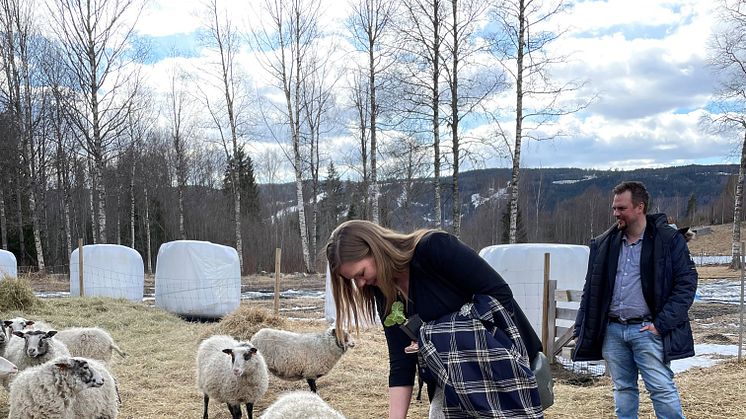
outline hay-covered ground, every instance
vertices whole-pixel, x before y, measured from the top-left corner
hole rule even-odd
[[[115,355],[111,368],[118,380],[122,398],[121,418],[140,418],[201,417],[202,398],[195,386],[195,353],[200,341],[211,334],[225,333],[246,339],[263,325],[299,331],[321,331],[327,327],[323,319],[323,302],[316,299],[282,299],[280,317],[272,316],[273,300],[244,301],[240,310],[218,323],[189,322],[148,305],[100,298],[43,299],[29,309],[0,311],[0,319],[19,315],[33,319],[43,319],[58,327],[99,326],[108,330],[128,355],[125,359]],[[349,418],[382,418],[387,416],[387,352],[383,332],[376,329],[361,332],[356,338],[357,343],[328,375],[318,380],[319,395]],[[693,369],[676,376],[687,418],[746,418],[746,363],[726,362],[708,369]],[[555,405],[546,412],[546,418],[613,418],[613,403],[610,379],[580,380],[570,374],[557,374]],[[708,340],[707,335],[728,335],[732,344],[731,328],[726,333],[711,324],[732,324],[739,317],[731,304],[696,303],[689,315],[695,320],[695,338],[699,344]],[[282,391],[307,389],[306,382],[287,382],[271,377],[268,393],[254,406],[257,417]],[[296,276],[283,278],[281,289],[323,289],[323,276]],[[244,285],[256,290],[273,290],[274,278],[265,275],[244,278]],[[726,277],[735,281],[739,275],[704,267],[700,272],[703,281]],[[413,402],[409,418],[427,418],[427,401]],[[642,392],[640,418],[654,418],[649,398]],[[213,403],[210,408],[210,418],[231,418],[225,406]],[[0,418],[8,415],[7,392],[0,390]],[[34,289],[46,288],[50,279],[31,280]],[[64,289],[66,283],[60,278],[58,286]],[[698,323],[711,325],[704,329]]]

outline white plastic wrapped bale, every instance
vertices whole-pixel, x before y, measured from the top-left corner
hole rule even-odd
[[[589,254],[589,247],[580,245],[552,244],[531,243],[531,244],[496,245],[483,248],[478,254],[484,259],[504,278],[511,288],[515,299],[525,313],[538,335],[542,336],[542,324],[544,268],[544,253],[550,253],[550,280],[557,280],[557,290],[582,290],[584,283]],[[577,308],[578,303],[557,303],[558,307]],[[557,325],[570,326],[570,324],[562,324],[559,319]]]
[[[13,278],[17,277],[17,261],[15,255],[11,252],[4,250],[0,250],[0,281],[4,276],[13,277]]]
[[[188,317],[211,318],[220,318],[237,309],[240,303],[241,290],[240,266],[237,252],[234,248],[203,241],[179,240],[162,244],[159,250],[156,267],[156,306],[172,313]]]
[[[110,244],[83,245],[83,295],[88,296],[122,298],[134,301],[142,301],[144,285],[144,266],[142,256],[135,250],[126,246]],[[70,255],[70,296],[80,296],[79,273],[79,249],[75,249]]]

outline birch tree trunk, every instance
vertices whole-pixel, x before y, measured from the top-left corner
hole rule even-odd
[[[522,141],[523,101],[523,75],[525,36],[525,13],[524,0],[519,0],[518,32],[517,59],[516,86],[516,108],[515,141],[514,146],[510,190],[510,211],[509,234],[509,243],[516,243],[518,214],[519,175],[520,169],[520,157]]]
[[[743,201],[744,176],[746,171],[746,129],[741,150],[741,156],[734,201],[734,210],[732,232],[732,250],[731,269],[739,269],[741,266],[741,228],[740,230]]]
[[[130,240],[131,238],[130,247],[135,249],[135,214],[136,207],[135,194],[135,182],[136,160],[133,155],[133,160],[131,170],[131,174],[129,187],[130,197]]]
[[[23,169],[19,169],[17,187],[16,193],[17,197],[18,226],[19,236],[19,244],[20,258],[19,265],[25,262],[27,253],[26,250],[25,238],[24,229],[24,221],[22,203],[22,196],[21,189],[20,185],[22,185],[22,174],[20,173]]]
[[[145,221],[146,243],[146,251],[147,259],[146,266],[148,274],[152,274],[152,260],[151,237],[150,227],[149,210],[149,205],[148,190],[147,185],[144,189],[145,213]]]
[[[0,186],[0,230],[2,245],[2,249],[7,251],[8,249],[7,221],[6,212],[6,207],[4,190]]]

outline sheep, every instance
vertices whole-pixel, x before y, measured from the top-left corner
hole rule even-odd
[[[11,339],[8,343],[4,356],[18,367],[19,371],[38,365],[61,356],[69,357],[70,355],[65,345],[52,337],[58,332],[53,330],[48,332],[40,331],[29,331],[25,332],[17,331],[13,332],[14,335],[23,339]],[[10,379],[6,378],[0,381],[7,390]]]
[[[118,410],[121,403],[118,391],[116,380],[107,369],[105,364],[94,359],[82,358],[86,360],[90,366],[102,376],[103,380],[103,386],[86,389],[78,393],[75,397],[75,403],[72,404],[72,413],[74,418],[87,419],[115,419],[118,415]]]
[[[127,356],[115,343],[110,334],[101,328],[92,327],[90,328],[71,328],[60,331],[56,334],[55,338],[66,345],[71,355],[75,356],[96,359],[109,363],[112,357],[112,351],[116,352],[122,357]]]
[[[305,391],[294,391],[282,395],[271,405],[265,410],[260,419],[346,419],[343,415],[331,407],[316,394]]]
[[[13,382],[10,387],[10,403],[9,418],[18,419],[69,419],[78,416],[73,416],[72,408],[76,401],[76,395],[89,388],[103,387],[105,380],[102,375],[83,358],[60,357],[48,362],[22,371]]]
[[[333,326],[325,332],[307,333],[297,333],[288,331],[266,328],[261,329],[252,336],[251,341],[265,358],[270,372],[279,378],[290,381],[304,379],[306,380],[312,392],[317,392],[316,379],[328,373],[337,362],[348,347],[354,347],[354,343],[347,332],[344,333],[344,342],[338,342]]]
[[[5,349],[10,338],[10,337],[6,332],[4,324],[0,324],[0,356],[4,356]]]
[[[9,361],[5,358],[0,356],[0,378],[8,377],[17,373],[18,371],[17,367],[13,363]]]
[[[204,340],[199,346],[196,359],[197,367],[197,386],[204,396],[204,408],[203,419],[208,419],[208,404],[211,397],[215,400],[226,403],[233,419],[241,418],[241,405],[246,404],[248,419],[253,419],[253,404],[262,398],[268,387],[268,373],[264,358],[250,342],[240,342],[227,335],[214,335]]]
[[[55,329],[54,327],[45,322],[41,321],[28,320],[22,317],[16,317],[9,320],[4,321],[4,325],[8,328],[8,333],[11,334],[16,331],[33,330],[40,330],[47,331]]]

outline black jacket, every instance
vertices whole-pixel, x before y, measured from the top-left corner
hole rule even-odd
[[[519,331],[531,360],[542,350],[541,342],[525,315],[514,299],[509,286],[495,270],[471,248],[452,235],[444,232],[433,232],[424,236],[417,245],[409,267],[409,304],[407,304],[407,317],[418,313],[423,321],[432,321],[450,313],[456,312],[476,294],[490,295],[496,298],[510,313]],[[405,354],[404,349],[412,341],[397,325],[384,328],[388,346],[390,363],[389,386],[413,386],[417,359],[416,354]],[[380,319],[384,319],[385,300],[382,293],[376,289],[375,293]]]
[[[647,215],[647,226],[644,233],[640,265],[643,294],[653,318],[653,323],[663,339],[664,362],[694,356],[694,346],[688,311],[693,302],[697,284],[698,275],[684,238],[677,230],[667,224],[665,214]],[[588,267],[582,298],[576,321],[574,333],[578,338],[573,358],[576,362],[602,359],[601,351],[608,321],[608,313],[611,302],[623,233],[614,225],[603,234],[591,240]]]

